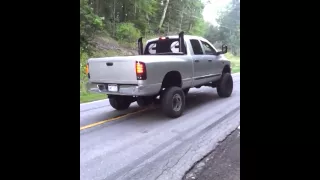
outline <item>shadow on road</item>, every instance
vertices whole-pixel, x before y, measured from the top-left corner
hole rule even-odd
[[[124,122],[129,123],[126,125],[134,125],[132,126],[140,125],[144,125],[147,123],[150,125],[159,123],[160,122],[166,122],[171,121],[176,119],[169,118],[164,115],[159,104],[156,105],[154,104],[146,108],[150,109],[143,112],[140,112],[133,114],[132,113],[146,109],[140,107],[135,103],[130,106],[130,108],[123,111],[111,110],[109,109],[92,112],[92,119],[90,116],[86,117],[93,120],[89,123],[93,123],[117,117],[124,116],[124,117],[110,122],[105,123],[101,128],[106,126],[110,126],[118,124]],[[215,88],[202,88],[200,89],[192,89],[188,94],[186,98],[186,104],[184,114],[180,118],[186,117],[189,112],[196,110],[201,109],[205,106],[206,109],[211,110],[208,108],[208,104],[222,100],[218,95]],[[211,105],[213,109],[216,103]],[[132,114],[125,117],[126,114]]]
[[[196,108],[211,102],[214,101],[218,101],[221,99],[216,92],[216,90],[215,89],[211,89],[211,93],[210,90],[206,89],[208,91],[202,92],[191,92],[187,95],[186,102],[186,111],[191,109]]]
[[[188,113],[190,111],[201,108],[209,103],[216,102],[222,100],[217,94],[215,89],[209,88],[206,89],[206,91],[200,92],[189,92],[189,93],[186,98],[186,103],[184,115]],[[130,119],[135,119],[139,117],[141,120],[150,122],[151,121],[164,121],[173,120],[173,119],[166,117],[162,112],[160,105],[152,105],[149,107],[147,107],[151,109],[150,110],[132,115]],[[137,111],[141,110],[143,108],[138,108]],[[111,113],[114,112],[113,110]]]

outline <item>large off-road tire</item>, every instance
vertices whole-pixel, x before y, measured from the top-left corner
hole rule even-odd
[[[145,107],[153,103],[154,100],[153,97],[141,97],[137,98],[137,104],[141,107]]]
[[[131,103],[130,99],[128,97],[122,96],[111,96],[113,97],[109,97],[109,100],[110,104],[114,109],[119,110],[123,110],[128,109]]]
[[[188,93],[190,89],[190,88],[187,88],[183,90],[185,94],[186,97]]]
[[[176,118],[181,116],[184,110],[185,106],[185,95],[182,89],[178,87],[168,87],[163,93],[161,99],[161,104],[163,113],[167,116],[171,118]]]
[[[233,79],[230,73],[226,73],[222,74],[221,78],[218,83],[217,86],[217,92],[220,97],[230,97],[232,93],[233,89]]]

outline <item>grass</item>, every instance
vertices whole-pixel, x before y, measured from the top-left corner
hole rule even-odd
[[[235,56],[229,53],[228,54],[227,52],[226,57],[231,61],[232,73],[235,73],[240,72],[240,58],[239,56]]]
[[[104,99],[108,98],[107,97],[107,95],[98,93],[84,93],[80,94],[80,103],[82,103],[94,101]]]

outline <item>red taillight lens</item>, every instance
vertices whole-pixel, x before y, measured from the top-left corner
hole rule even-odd
[[[170,38],[167,37],[159,37],[159,40],[166,40]]]
[[[88,78],[90,79],[89,67],[89,63],[86,64],[86,69],[85,70]]]
[[[86,69],[85,70],[87,75],[89,72],[89,64],[87,62],[86,67]]]
[[[136,70],[137,74],[143,74],[144,72],[144,65],[138,62],[136,64]]]
[[[136,70],[137,80],[146,80],[147,76],[146,71],[146,67],[145,63],[141,62],[136,62]]]

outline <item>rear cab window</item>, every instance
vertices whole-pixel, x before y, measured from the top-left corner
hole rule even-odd
[[[181,52],[179,52],[180,45],[179,44],[179,38],[167,38],[165,39],[161,39],[149,42],[146,46],[144,52],[145,55],[180,55],[178,54],[183,55]],[[187,52],[186,48],[186,44],[185,47],[185,51],[183,52]]]

